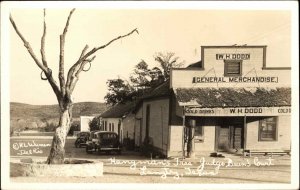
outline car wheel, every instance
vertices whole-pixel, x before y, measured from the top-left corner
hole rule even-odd
[[[87,146],[86,148],[86,153],[91,154],[93,152],[91,151],[90,150]]]

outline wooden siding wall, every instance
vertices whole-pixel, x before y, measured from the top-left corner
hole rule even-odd
[[[114,132],[118,133],[118,124],[120,119],[118,118],[103,118],[104,123],[106,120],[107,124],[107,129],[106,127],[107,131],[109,131],[109,123],[114,123]],[[121,131],[122,129],[122,121],[121,123]]]
[[[219,48],[215,47],[217,48],[204,48],[203,57],[204,65],[205,69],[209,69],[213,67],[216,71],[216,73],[224,75],[224,60],[222,59],[216,59],[216,55],[219,54],[250,54],[250,59],[243,60],[243,64],[242,62],[244,72],[242,73],[245,74],[250,70],[254,68],[257,70],[261,70],[263,66],[264,57],[263,47],[251,48],[252,47],[246,48],[248,47],[242,48],[231,48],[233,47],[227,48]]]
[[[196,154],[200,154],[203,152],[213,152],[215,148],[215,138],[216,124],[217,118],[202,118],[204,121],[203,129],[204,131],[204,138],[203,142],[195,141],[195,148]],[[168,154],[168,156],[181,156],[182,154],[182,140],[183,126],[181,125],[171,125],[170,128],[170,146]]]
[[[172,77],[171,86],[173,89],[180,88],[202,88],[206,87],[211,88],[217,88],[224,87],[228,88],[232,87],[235,88],[254,87],[258,87],[258,84],[253,82],[254,83],[238,83],[234,82],[218,83],[192,83],[194,77],[204,76],[208,71],[210,69],[212,69],[212,67],[208,67],[208,69],[202,70],[173,70],[171,74],[172,74]],[[291,71],[289,70],[262,70],[260,71],[256,71],[255,75],[251,74],[254,73],[249,71],[247,72],[252,73],[247,75],[247,77],[256,77],[256,75],[259,77],[278,77],[278,83],[259,83],[261,88],[262,87],[270,87],[271,84],[273,88],[278,87],[290,87],[291,83],[290,84],[291,78]],[[218,75],[216,76],[218,77],[223,77],[223,73]],[[214,75],[206,75],[206,77],[214,77]],[[224,69],[222,65],[222,69]]]
[[[214,151],[215,147],[215,139],[216,123],[216,119],[210,118],[203,118],[204,122],[204,138],[203,142],[195,142],[195,150],[198,151]]]
[[[134,139],[134,132],[135,122],[135,118],[134,114],[130,114],[126,116],[123,120],[123,138],[127,138]]]
[[[145,130],[146,124],[146,109],[147,105],[150,105],[150,114],[149,133],[149,137],[152,138],[153,146],[163,151],[162,153],[166,154],[168,146],[169,128],[169,100],[170,99],[167,98],[163,99],[159,99],[146,101],[143,103],[143,107],[142,114],[143,114],[142,121],[142,142],[144,141],[146,129]]]
[[[250,121],[249,124],[247,121],[247,136],[246,149],[250,149],[257,150],[261,149],[264,150],[290,150],[291,136],[291,117],[289,116],[280,116],[279,115],[278,120],[277,131],[278,129],[277,137],[277,141],[258,141],[258,136],[259,120]]]
[[[198,88],[209,87],[211,88],[216,87],[230,87],[235,88],[242,87],[256,87],[259,85],[255,82],[251,83],[239,83],[234,82],[218,83],[192,83],[194,77],[224,77],[224,60],[215,58],[217,54],[250,54],[250,59],[246,59],[242,61],[242,76],[247,77],[278,77],[278,83],[259,83],[260,87],[270,87],[271,84],[273,88],[274,87],[283,87],[285,86],[290,87],[291,83],[291,69],[274,69],[269,70],[263,69],[264,57],[263,47],[246,47],[222,47],[204,48],[202,54],[203,58],[204,70],[188,69],[182,69],[180,70],[176,69],[172,70],[171,75],[171,79],[170,88],[193,88],[200,87]],[[267,54],[266,61],[268,60],[268,56],[272,56]],[[266,53],[269,51],[267,49]],[[268,63],[266,66],[268,67]]]
[[[182,151],[182,139],[183,127],[181,126],[171,126],[170,131],[170,151]]]

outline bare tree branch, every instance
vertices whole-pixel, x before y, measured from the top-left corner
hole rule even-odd
[[[47,78],[49,83],[51,86],[53,90],[56,95],[58,101],[60,102],[62,98],[62,95],[57,83],[56,82],[53,77],[52,74],[52,70],[48,68],[48,70],[45,74]]]
[[[30,44],[26,40],[18,29],[11,15],[10,16],[10,21],[13,26],[13,27],[18,35],[21,39],[23,41],[24,45],[31,56],[39,68],[43,70],[45,72],[47,72],[47,70],[38,59],[34,53],[32,49]]]
[[[68,74],[67,82],[65,84],[64,69],[64,55],[65,37],[68,30],[69,25],[71,17],[75,9],[72,9],[70,12],[62,34],[60,36],[60,44],[59,67],[59,74],[58,74],[60,86],[58,86],[52,75],[52,70],[48,66],[46,59],[45,51],[46,25],[46,12],[44,8],[44,12],[43,33],[41,39],[40,51],[42,59],[41,60],[35,55],[33,50],[30,45],[18,29],[11,15],[10,16],[10,21],[17,34],[21,39],[23,41],[24,45],[36,64],[41,70],[41,76],[40,76],[42,80],[48,80],[48,81],[56,95],[59,104],[60,110],[60,117],[59,124],[53,137],[52,145],[49,156],[47,160],[47,164],[53,164],[57,163],[62,164],[64,160],[65,154],[65,145],[67,133],[69,131],[72,118],[72,107],[73,107],[71,95],[79,78],[80,72],[89,70],[91,66],[91,62],[95,59],[96,56],[91,57],[95,52],[106,47],[115,41],[130,35],[135,32],[139,32],[135,29],[129,33],[125,35],[115,38],[104,45],[96,48],[94,48],[87,53],[88,48],[87,44],[83,49],[79,58],[71,68],[69,69]],[[89,68],[85,68],[85,64],[90,64]]]
[[[46,10],[44,8],[44,17],[43,30],[43,34],[41,40],[41,49],[40,49],[43,65],[46,67],[48,67],[45,54],[45,45],[46,29],[46,23],[45,18],[46,14]]]
[[[85,55],[85,53],[87,50],[89,46],[87,44],[82,51],[81,55],[80,55],[79,59]]]
[[[68,72],[66,86],[66,95],[69,96],[71,95],[71,93],[70,89],[71,83],[73,79],[75,76],[75,74],[80,67],[80,62],[76,62],[69,70]],[[86,50],[87,52],[88,46],[87,44],[82,51],[82,52],[78,60],[82,58],[85,54]]]
[[[66,87],[64,73],[64,55],[65,37],[68,30],[70,20],[72,15],[75,10],[76,9],[72,9],[69,14],[65,27],[62,34],[60,36],[60,48],[59,65],[59,78],[61,91],[63,97],[65,94],[65,89]]]
[[[67,80],[67,86],[70,84],[71,80],[70,80],[72,75],[76,72],[77,72],[77,71],[80,67],[81,62],[77,61],[69,70]],[[88,47],[88,45],[86,45],[82,51],[82,52],[78,60],[79,60],[84,56],[86,51],[87,51]]]
[[[26,40],[18,29],[11,15],[10,16],[10,20],[16,32],[23,42],[26,48],[31,56],[34,60],[38,67],[42,70],[41,77],[42,78],[42,74],[44,73],[57,97],[57,98],[60,103],[63,97],[70,99],[72,93],[79,78],[79,74],[83,71],[87,71],[91,68],[84,69],[87,63],[91,64],[91,63],[96,57],[88,58],[99,50],[104,48],[108,46],[115,41],[126,37],[134,33],[134,32],[138,33],[138,29],[135,29],[125,35],[119,36],[113,39],[104,45],[94,48],[87,53],[88,46],[86,45],[82,51],[80,57],[73,66],[69,69],[67,77],[67,82],[65,82],[64,71],[64,53],[65,37],[68,30],[69,25],[71,17],[75,9],[72,9],[69,14],[65,27],[62,34],[60,36],[60,48],[59,71],[59,75],[60,89],[53,77],[51,69],[48,67],[45,54],[46,25],[45,16],[46,18],[46,12],[44,9],[44,21],[43,34],[41,40],[41,48],[40,50],[42,58],[42,62],[41,63],[34,53],[30,45]]]
[[[84,56],[81,58],[82,59],[77,61],[82,62],[82,60],[84,60],[93,54],[97,51],[101,49],[103,49],[108,46],[115,41],[126,37],[134,33],[135,31],[138,35],[139,34],[137,28],[133,30],[127,34],[120,36],[117,37],[113,39],[106,44],[99,47],[94,48],[90,51]]]
[[[79,79],[79,75],[81,71],[85,71],[85,72],[89,71],[91,67],[91,63],[96,57],[97,56],[93,56],[91,59],[87,59],[82,62],[82,65],[81,63],[78,70],[77,68],[77,71],[73,73],[72,80],[69,87],[69,92],[71,92],[72,93],[75,87],[77,82]],[[88,62],[90,65],[88,69],[84,69],[84,67]]]
[[[10,21],[13,27],[18,35],[21,39],[23,41],[24,45],[31,56],[35,62],[38,67],[44,72],[48,80],[48,81],[52,88],[54,92],[55,93],[58,100],[62,97],[61,96],[59,88],[56,82],[53,78],[51,69],[50,69],[40,62],[34,53],[32,47],[31,49],[31,45],[26,40],[17,27],[11,15],[10,16]],[[43,36],[45,34],[44,32]],[[41,46],[43,46],[42,44]]]
[[[63,32],[64,36],[67,32],[70,20],[72,15],[75,10],[75,8],[74,8],[70,11],[65,27]]]
[[[80,57],[77,61],[70,69],[68,73],[67,86],[67,93],[70,95],[73,91],[78,80],[80,72],[83,71],[84,67],[86,63],[90,63],[96,58],[94,57],[88,60],[88,57],[92,55],[98,51],[98,50],[103,49],[108,46],[115,41],[126,37],[134,33],[135,31],[138,35],[139,34],[137,28],[124,35],[116,37],[104,45],[97,47],[94,48],[87,53],[85,55],[85,53],[87,49],[87,45],[84,49]]]
[[[73,91],[77,82],[78,81],[80,72],[83,71],[85,64],[90,63],[96,58],[86,59],[97,51],[106,47],[116,40],[126,37],[136,32],[138,33],[138,30],[136,29],[132,30],[132,31],[125,35],[117,37],[112,40],[106,44],[97,48],[94,48],[87,53],[85,54],[86,51],[88,47],[87,45],[83,50],[81,55],[77,62],[71,67],[68,73],[67,86],[67,92],[69,96]]]

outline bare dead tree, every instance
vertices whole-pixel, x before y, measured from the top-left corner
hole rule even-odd
[[[10,16],[10,21],[13,27],[17,34],[23,42],[25,47],[30,55],[33,59],[36,64],[41,70],[41,80],[47,80],[52,88],[56,96],[60,110],[60,114],[59,123],[56,128],[52,143],[51,149],[47,161],[48,164],[61,164],[64,162],[65,150],[65,144],[67,135],[70,128],[72,117],[72,108],[73,104],[72,99],[72,94],[77,82],[79,79],[79,74],[83,71],[87,71],[90,69],[91,63],[96,57],[94,54],[99,50],[105,48],[114,42],[125,37],[129,36],[135,32],[138,33],[137,28],[128,33],[114,38],[110,41],[102,46],[96,47],[88,51],[89,48],[87,44],[83,49],[78,59],[68,71],[66,80],[65,81],[64,60],[64,53],[65,39],[69,26],[72,15],[76,9],[72,9],[69,14],[63,31],[60,37],[59,73],[58,76],[59,82],[59,86],[53,77],[52,72],[48,65],[45,53],[46,23],[46,12],[44,8],[43,34],[41,38],[41,46],[40,50],[41,56],[41,62],[34,52],[30,44],[24,37],[16,25],[11,15]],[[88,63],[89,65],[88,69],[85,67]]]

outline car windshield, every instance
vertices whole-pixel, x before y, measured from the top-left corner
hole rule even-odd
[[[90,137],[91,139],[96,138],[97,138],[96,134],[95,133],[99,131],[93,131],[92,133],[91,131]]]
[[[77,137],[81,138],[79,137],[86,137],[90,135],[87,133],[78,133],[80,134],[77,134]]]
[[[104,140],[109,139],[116,139],[117,137],[117,135],[113,133],[102,133],[104,134],[100,134],[100,138]]]

